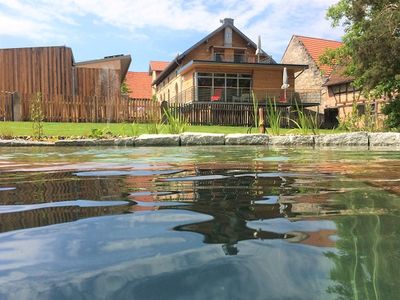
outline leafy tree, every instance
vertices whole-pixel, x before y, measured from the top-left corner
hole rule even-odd
[[[121,85],[120,88],[121,95],[126,96],[128,96],[131,92],[131,91],[125,80]]]
[[[364,90],[371,91],[380,85],[380,91],[392,94],[398,90],[398,83],[400,79],[400,6],[399,0],[340,0],[339,2],[328,9],[327,17],[332,20],[332,25],[335,26],[343,25],[345,29],[345,34],[343,38],[344,46],[336,50],[328,51],[325,56],[321,58],[322,61],[330,63],[335,62],[347,66],[346,73],[355,77],[357,85],[362,85]]]
[[[338,64],[346,66],[345,74],[355,77],[355,85],[363,88],[364,92],[379,96],[385,95],[392,101],[400,101],[395,99],[399,97],[400,85],[400,0],[339,0],[339,2],[328,9],[327,17],[331,20],[333,26],[343,25],[345,29],[345,34],[343,38],[344,45],[336,50],[329,50],[320,58],[321,62],[327,64]],[[393,115],[400,115],[400,110],[396,110]],[[394,105],[392,109],[398,109],[400,105]]]

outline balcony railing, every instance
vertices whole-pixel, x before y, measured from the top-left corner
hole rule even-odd
[[[207,102],[234,104],[247,103],[253,103],[253,96],[254,94],[259,104],[263,105],[269,102],[274,102],[278,105],[283,106],[288,106],[298,104],[300,105],[315,106],[319,105],[321,101],[321,93],[319,89],[311,90],[297,90],[295,91],[290,89],[285,91],[281,89],[252,89],[244,87],[240,88],[216,87],[192,87],[183,91],[176,96],[171,98],[169,102],[174,103],[187,103],[198,102],[202,103]]]
[[[270,58],[266,58],[264,57],[260,58],[259,62],[257,56],[253,55],[237,54],[233,55],[229,55],[214,53],[212,57],[211,58],[212,61],[221,62],[245,63],[271,63],[271,62]]]

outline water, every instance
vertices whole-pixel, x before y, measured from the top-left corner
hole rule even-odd
[[[391,151],[321,150],[304,149],[290,150],[271,150],[261,147],[224,147],[136,148],[0,148],[0,299],[398,299],[400,259],[400,152]]]

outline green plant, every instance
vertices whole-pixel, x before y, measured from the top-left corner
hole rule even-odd
[[[39,92],[37,92],[32,99],[31,110],[30,109],[31,116],[33,135],[36,139],[41,139],[43,136],[43,127],[44,115],[42,109],[42,94]]]
[[[173,112],[169,109],[168,108],[164,109],[164,113],[167,119],[167,128],[168,132],[172,134],[176,134],[183,133],[189,125],[189,124],[186,118],[180,114],[176,112],[177,111]]]
[[[108,126],[106,127],[101,129],[97,128],[92,128],[91,130],[91,134],[88,136],[91,138],[101,139],[102,138],[110,138],[114,136],[109,127]]]
[[[124,135],[129,136],[138,136],[140,131],[140,125],[138,123],[132,122],[133,123],[128,123],[124,124],[123,128],[122,129]]]
[[[253,90],[252,92],[252,99],[253,105],[254,123],[254,127],[257,128],[260,126],[259,121],[258,113],[258,109],[259,105],[258,100]]]
[[[10,139],[14,137],[15,136],[11,128],[10,128],[6,125],[0,123],[0,136],[1,138]]]
[[[268,132],[273,135],[279,135],[281,130],[281,121],[282,117],[281,115],[281,111],[277,109],[275,98],[272,99],[274,100],[269,102],[267,98],[266,107],[266,114],[268,121],[269,127]]]
[[[164,127],[162,123],[158,122],[147,123],[147,132],[150,134],[160,134],[162,131],[163,127]]]
[[[298,119],[298,121],[291,119],[291,120],[299,130],[301,134],[309,134],[310,132],[315,135],[318,134],[319,130],[318,118],[317,114],[312,115],[312,113],[307,113],[303,110],[300,109],[297,102],[294,104],[296,105],[296,109],[295,111],[297,115]]]

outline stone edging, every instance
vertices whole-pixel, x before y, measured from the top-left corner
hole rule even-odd
[[[340,146],[379,147],[400,147],[400,133],[389,132],[377,133],[358,132],[337,134],[313,135],[295,135],[271,136],[264,134],[230,134],[192,133],[187,133],[179,134],[161,134],[157,135],[147,134],[137,137],[109,139],[91,139],[61,140],[53,142],[34,141],[24,140],[0,140],[0,147],[3,146],[173,146],[218,145],[263,145],[293,147],[304,146],[313,147]]]

